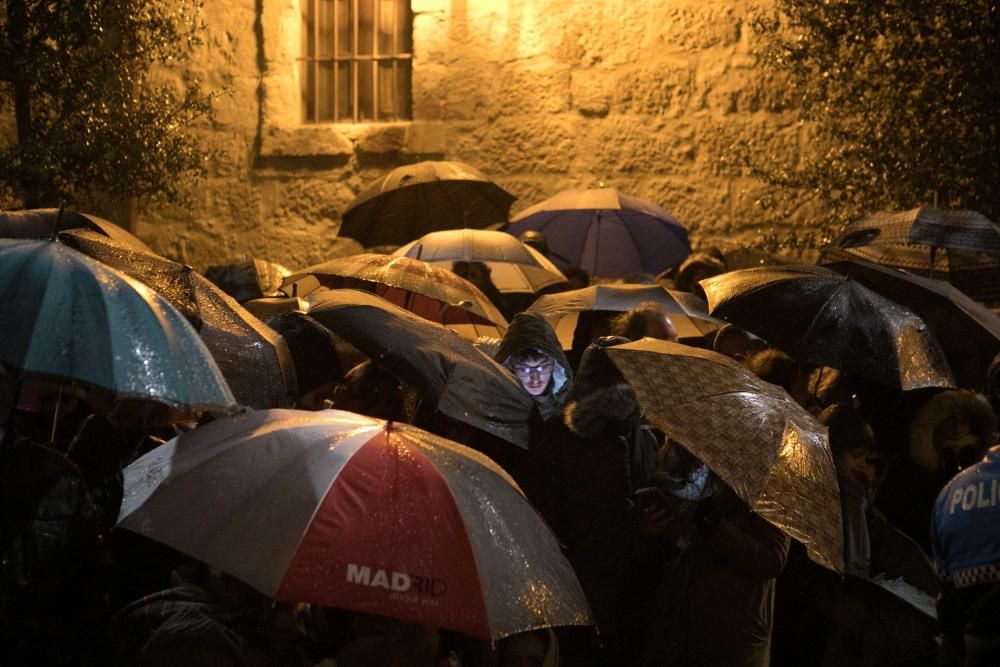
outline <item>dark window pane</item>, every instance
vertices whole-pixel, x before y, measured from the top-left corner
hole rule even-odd
[[[359,61],[357,64],[358,80],[358,112],[357,116],[359,120],[373,120],[373,111],[374,107],[373,94],[373,63],[370,61]]]
[[[393,38],[394,30],[394,22],[396,18],[396,0],[378,0],[378,28],[377,53],[381,55],[392,55],[394,50]]]
[[[318,100],[318,106],[317,121],[321,122],[333,120],[333,63],[330,61],[323,61],[319,65],[317,92]]]
[[[315,52],[314,33],[313,0],[302,0],[301,28],[300,28],[302,37],[300,41],[300,56],[303,58],[310,58]]]
[[[353,118],[353,108],[352,104],[353,94],[353,85],[351,75],[352,66],[350,62],[340,62],[336,64],[338,73],[336,97],[337,101],[337,116],[336,120],[344,122],[350,122]]]
[[[336,0],[336,17],[337,55],[349,55],[352,53],[353,41],[353,25],[351,11],[351,6],[352,0]]]
[[[358,39],[357,54],[362,55],[368,55],[372,53],[374,38],[374,6],[375,0],[356,0],[358,8]]]
[[[396,4],[397,8],[396,34],[397,42],[397,53],[404,53],[408,54],[412,52],[412,15],[409,0],[397,0]]]
[[[395,92],[396,84],[394,74],[394,63],[391,61],[381,61],[377,63],[378,116],[378,120],[392,120],[396,119],[396,109]]]
[[[330,58],[333,54],[334,22],[334,0],[317,0],[319,13],[319,29],[317,49],[317,57],[322,58]]]

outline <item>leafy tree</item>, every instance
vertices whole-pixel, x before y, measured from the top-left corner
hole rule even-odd
[[[79,204],[103,197],[156,196],[176,201],[186,181],[204,174],[207,156],[189,129],[198,119],[211,118],[210,97],[202,93],[197,81],[184,81],[177,87],[151,85],[150,74],[158,65],[171,65],[183,60],[198,41],[200,0],[0,0],[0,112],[15,116],[16,141],[0,149],[0,185],[28,208],[58,205],[61,200]]]
[[[808,155],[762,154],[756,145],[735,143],[727,161],[773,186],[770,195],[759,200],[767,222],[780,223],[803,198],[818,201],[825,213],[810,217],[805,243],[823,242],[840,224],[876,210],[902,210],[936,202],[942,207],[975,209],[996,220],[1000,217],[1000,46],[1000,4],[995,0],[777,0],[772,11],[758,13],[750,22],[759,40],[758,56],[764,69],[787,83],[779,106],[796,114],[813,131]],[[795,245],[796,238],[771,238],[783,245]]]

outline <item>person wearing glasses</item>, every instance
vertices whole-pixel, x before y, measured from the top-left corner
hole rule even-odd
[[[499,346],[495,360],[512,372],[535,401],[544,420],[548,421],[552,417],[560,417],[572,384],[572,371],[554,331],[544,318],[530,313],[520,313],[515,316]]]

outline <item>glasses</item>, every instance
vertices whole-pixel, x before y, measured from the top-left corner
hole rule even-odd
[[[534,366],[519,366],[514,368],[514,372],[519,378],[526,379],[531,377],[534,375],[541,375],[552,371],[553,366],[553,362],[550,361],[540,365]]]

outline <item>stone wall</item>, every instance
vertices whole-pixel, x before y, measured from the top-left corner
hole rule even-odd
[[[201,77],[208,86],[230,91],[218,101],[216,125],[203,129],[207,144],[225,150],[226,158],[213,164],[210,177],[195,191],[191,208],[141,205],[135,231],[158,251],[200,267],[248,254],[271,259],[295,268],[326,259],[343,247],[335,238],[341,214],[361,187],[394,166],[422,159],[456,159],[475,165],[517,196],[513,214],[564,188],[606,185],[656,201],[689,227],[694,243],[730,243],[755,236],[753,202],[761,185],[719,170],[718,159],[730,134],[795,153],[804,139],[801,127],[775,107],[775,84],[754,68],[748,12],[761,2],[706,0],[414,0],[413,122],[363,125],[301,125],[297,73],[299,0],[215,0],[205,4],[206,38],[186,74]]]

